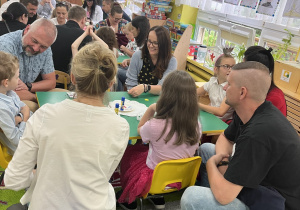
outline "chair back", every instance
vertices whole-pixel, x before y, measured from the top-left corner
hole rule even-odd
[[[176,188],[170,188],[166,186],[173,183],[181,183],[181,189],[194,185],[196,180],[197,175],[200,167],[201,161],[201,157],[197,156],[198,157],[193,157],[184,159],[174,160],[163,161],[158,164],[155,168],[153,174],[152,182],[151,187],[148,193],[151,194],[162,194],[171,192],[179,190]],[[143,197],[145,198],[148,196],[146,195]]]
[[[55,70],[56,82],[58,84],[64,84],[64,89],[67,89],[68,87],[68,83],[69,85],[71,81],[70,79],[70,75],[64,72],[57,70]]]
[[[8,150],[7,149],[1,142],[0,144],[0,167],[4,168],[3,169],[7,168],[8,164],[12,158],[12,156],[8,154]]]

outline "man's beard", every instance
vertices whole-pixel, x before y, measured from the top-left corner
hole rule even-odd
[[[23,50],[27,56],[34,56],[40,53],[38,50],[37,52],[33,50],[33,48],[27,45],[28,46],[23,46],[25,45],[22,46]],[[26,49],[27,47],[31,49],[31,51],[32,51],[35,53],[27,52]]]

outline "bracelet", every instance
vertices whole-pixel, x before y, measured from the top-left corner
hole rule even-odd
[[[229,161],[222,161],[218,163],[217,166],[217,167],[221,166],[225,166],[229,164]]]
[[[147,85],[143,84],[144,88],[144,93],[146,93],[146,86]]]
[[[151,89],[151,85],[149,83],[147,86],[147,91],[148,93]]]

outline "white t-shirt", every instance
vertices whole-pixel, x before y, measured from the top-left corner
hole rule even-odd
[[[217,77],[214,76],[210,78],[210,80],[206,83],[203,85],[204,89],[209,95],[210,101],[210,105],[214,107],[220,107],[221,104],[226,95],[226,91],[223,89],[227,82],[225,82],[221,84],[218,83]],[[219,117],[220,119],[225,120],[232,119],[233,108],[230,108],[227,112],[223,117]]]
[[[67,99],[59,103],[42,105],[27,122],[26,128],[13,158],[5,172],[5,184],[7,188],[17,190],[29,187],[25,194],[20,200],[21,204],[30,203],[29,209],[54,209],[58,210],[85,209],[115,209],[116,205],[114,189],[109,182],[110,178],[121,159],[128,143],[129,135],[129,126],[126,120],[115,114],[114,111],[106,107],[96,107],[73,101]],[[32,170],[37,162],[37,170],[35,175],[32,175]]]

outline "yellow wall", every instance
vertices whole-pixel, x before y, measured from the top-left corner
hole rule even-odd
[[[174,0],[173,1],[170,5],[173,6],[172,11],[169,15],[168,13],[168,17],[175,21],[185,24],[190,24],[194,25],[196,22],[197,15],[198,11],[198,8],[191,7],[187,5],[183,5],[177,6],[175,5]],[[179,13],[181,15],[180,20],[178,17]]]

